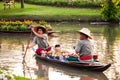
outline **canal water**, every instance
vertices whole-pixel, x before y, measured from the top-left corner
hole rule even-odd
[[[20,33],[22,34],[16,33],[17,34],[0,33],[0,67],[8,70],[8,72],[16,75],[21,76],[28,77],[32,79],[47,80],[120,80],[120,56],[120,26],[116,24],[104,25],[94,25],[87,23],[51,23],[52,26],[54,31],[60,31],[56,33],[55,33],[51,36],[49,36],[49,42],[51,46],[54,46],[55,44],[59,44],[63,47],[62,48],[71,52],[73,51],[74,53],[73,45],[74,47],[79,39],[79,35],[76,31],[84,27],[88,28],[91,30],[93,38],[93,42],[95,47],[95,54],[98,54],[99,58],[99,61],[103,63],[112,63],[112,66],[108,69],[102,73],[96,73],[88,71],[82,70],[71,69],[67,67],[63,66],[52,65],[49,63],[48,63],[38,60],[35,59],[34,54],[35,54],[33,50],[32,49],[28,49],[24,60],[23,56],[25,53],[25,48],[30,38],[31,40],[33,39],[28,37],[30,37],[30,33],[26,34]],[[34,36],[33,34],[32,38]]]

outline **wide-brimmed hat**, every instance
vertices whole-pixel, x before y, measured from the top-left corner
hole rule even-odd
[[[92,39],[91,33],[89,29],[87,28],[82,28],[82,29],[77,31],[80,33],[82,33],[88,36],[88,38]]]
[[[39,26],[34,26],[36,32],[39,30],[37,29],[42,29],[43,33],[47,33],[47,31],[45,27],[43,26],[41,26],[37,25]]]

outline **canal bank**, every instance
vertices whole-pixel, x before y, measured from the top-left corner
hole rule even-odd
[[[10,20],[11,21],[22,20],[20,21],[27,20],[32,20],[36,21],[40,20],[44,20],[48,22],[65,22],[63,21],[72,22],[77,22],[75,21],[82,22],[99,22],[103,21],[101,22],[106,21],[102,19],[101,12],[101,8],[91,8],[89,7],[85,8],[87,7],[82,8],[84,7],[79,8],[63,7],[47,6],[43,5],[39,5],[29,4],[25,3],[25,7],[23,10],[20,6],[20,3],[18,2],[15,3],[15,7],[12,6],[9,8],[4,9],[4,8],[3,3],[4,2],[0,2],[0,6],[3,6],[3,7],[0,7],[0,20],[4,20],[6,21]],[[118,13],[118,16],[120,16],[120,13]]]
[[[0,20],[9,20],[13,21],[20,20],[35,20],[33,21],[44,20],[50,22],[64,22],[62,21],[75,22],[77,21],[82,22],[98,21],[103,21],[101,17],[101,9],[99,8],[95,9],[97,8],[72,8],[62,7],[46,6],[36,5],[30,4],[26,4],[25,2],[25,8],[23,9],[20,8],[20,3],[16,3],[15,6],[16,4],[15,8],[11,6],[10,10],[9,8],[6,8],[5,11],[3,7],[0,8]],[[3,6],[3,2],[0,2],[0,6]]]
[[[19,15],[21,16],[16,16],[4,17],[0,18],[0,20],[2,20],[9,21],[9,20],[13,21],[20,20],[20,21],[29,20],[37,21],[42,20],[49,22],[103,22],[104,20],[99,16],[93,16],[95,17],[91,16],[61,16],[63,15],[59,16],[48,16],[50,15],[45,16],[33,15],[27,15],[29,16],[25,15]]]

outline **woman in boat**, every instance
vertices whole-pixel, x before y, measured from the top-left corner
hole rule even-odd
[[[38,49],[36,51],[37,54],[42,55],[40,54],[45,53],[49,51],[50,51],[51,47],[50,49],[48,42],[47,30],[42,26],[33,26],[31,30],[32,30],[32,31],[35,35],[35,36],[32,43],[31,44],[27,46],[27,48],[31,48],[35,46],[37,44],[38,45]]]
[[[92,57],[93,47],[91,43],[90,39],[92,39],[92,37],[90,33],[90,30],[86,28],[82,28],[82,29],[78,31],[80,35],[80,39],[75,47],[76,54],[77,52],[79,55],[79,60],[82,62],[91,62],[92,61]]]

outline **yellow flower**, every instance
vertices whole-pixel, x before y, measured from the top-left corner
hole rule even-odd
[[[103,9],[105,6],[104,4],[100,4],[100,5]]]
[[[24,20],[23,24],[28,25],[32,24],[34,22],[30,20]]]

